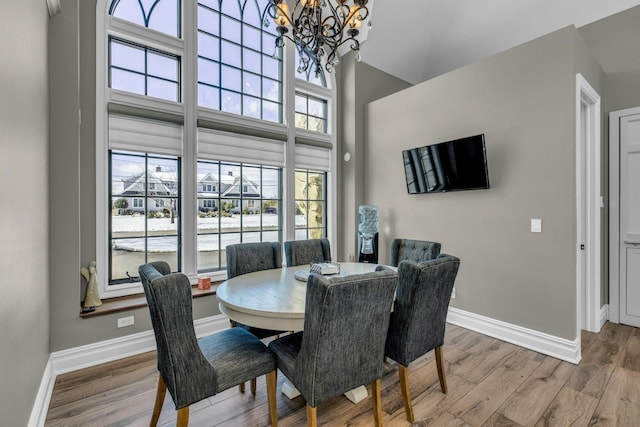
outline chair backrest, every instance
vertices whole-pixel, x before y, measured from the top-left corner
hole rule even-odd
[[[280,243],[276,242],[258,242],[254,243],[243,243],[230,245],[226,247],[227,268],[228,278],[257,271],[278,268],[282,268],[282,251]]]
[[[398,283],[395,302],[387,337],[385,354],[392,359],[406,366],[418,357],[443,344],[447,313],[452,290],[459,267],[460,261],[457,257],[441,254],[437,259],[421,263],[408,260],[402,261],[398,267]]]
[[[386,270],[377,272],[342,277],[328,278],[314,274],[309,275],[307,289],[304,328],[300,352],[296,360],[293,382],[305,397],[310,405],[315,407],[323,401],[381,377],[383,369],[384,347],[397,279],[396,272]]]
[[[139,271],[150,313],[153,328],[156,340],[158,368],[177,408],[188,406],[211,395],[211,389],[217,389],[215,370],[202,353],[198,344],[193,324],[191,287],[188,277],[182,273],[170,273],[170,266],[165,261],[157,261],[139,266]],[[211,381],[193,381],[191,373],[196,372],[203,378],[211,378]]]
[[[284,248],[286,263],[287,266],[294,266],[308,264],[312,262],[324,262],[331,261],[331,257],[330,244],[328,238],[323,238],[319,239],[314,239],[295,241],[288,241],[284,243]]]
[[[434,259],[440,254],[441,244],[436,242],[406,239],[393,239],[391,247],[391,255],[390,264],[397,267],[402,260],[411,260],[417,262],[422,262]]]

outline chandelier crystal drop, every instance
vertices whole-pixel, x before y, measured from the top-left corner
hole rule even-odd
[[[285,43],[285,37],[295,43],[300,59],[298,67],[298,72],[306,72],[313,63],[316,75],[322,72],[323,63],[327,72],[332,73],[339,62],[338,48],[344,44],[350,43],[350,49],[359,53],[360,43],[356,38],[359,34],[359,29],[363,21],[370,15],[367,6],[368,0],[295,0],[295,6],[290,10],[289,5],[293,1],[279,0],[270,0],[267,10],[268,14],[277,26],[276,51],[283,47]]]

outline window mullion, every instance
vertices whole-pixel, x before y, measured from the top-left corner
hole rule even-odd
[[[181,205],[182,217],[182,270],[193,281],[197,276],[197,187],[197,158],[198,154],[197,145],[197,9],[197,1],[185,1],[183,19],[184,50],[182,55],[183,85],[183,96],[184,110],[182,179],[183,201]]]
[[[291,43],[286,43],[283,49],[283,94],[284,107],[283,109],[284,121],[287,126],[287,137],[285,153],[285,163],[283,185],[284,189],[283,198],[284,229],[283,236],[285,240],[295,240],[295,137],[296,133],[295,122],[295,73],[293,61],[288,61],[288,58],[295,58],[295,46]]]

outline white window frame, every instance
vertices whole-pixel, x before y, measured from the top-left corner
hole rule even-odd
[[[239,133],[252,134],[260,133],[282,135],[285,140],[285,156],[282,176],[283,240],[293,240],[295,231],[294,215],[295,209],[295,196],[294,187],[296,138],[323,144],[330,150],[331,168],[327,174],[327,234],[333,245],[337,244],[337,119],[337,92],[334,74],[325,74],[327,88],[295,78],[294,45],[288,41],[283,50],[283,123],[275,123],[204,108],[197,106],[197,0],[182,0],[181,26],[182,38],[178,39],[156,31],[134,25],[107,14],[112,0],[97,0],[96,9],[96,256],[101,297],[106,298],[142,292],[140,283],[108,286],[108,188],[108,106],[112,104],[135,111],[151,111],[158,115],[181,118],[183,127],[182,182],[181,224],[182,246],[182,270],[194,284],[197,280],[197,235],[196,231],[197,205],[197,184],[196,180],[197,156],[197,120],[209,121],[227,129],[240,129]],[[172,102],[108,88],[108,40],[110,35],[138,42],[180,57],[181,71],[181,102]],[[295,128],[295,94],[296,90],[327,101],[327,133],[323,134]],[[214,280],[226,279],[226,271],[204,274]]]

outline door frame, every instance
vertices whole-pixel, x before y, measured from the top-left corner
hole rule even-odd
[[[626,116],[640,114],[640,107],[635,107],[622,110],[609,112],[609,231],[609,321],[616,323],[620,323],[620,239],[620,122],[621,118]]]
[[[576,76],[576,224],[576,296],[577,334],[579,338],[582,327],[591,332],[599,332],[601,327],[600,303],[601,283],[600,277],[601,267],[601,226],[600,221],[601,197],[600,193],[601,183],[601,173],[600,158],[601,148],[600,125],[601,119],[600,96],[579,72]],[[581,105],[586,107],[586,123],[582,124]],[[582,143],[582,129],[586,130],[586,145]],[[582,212],[583,208],[582,199],[584,193],[586,200],[586,212]],[[586,257],[584,272],[581,261],[582,256]],[[581,153],[587,161],[585,166],[581,160]],[[582,294],[585,292],[584,307],[582,303]],[[581,250],[581,244],[585,244],[585,251]],[[583,312],[586,324],[582,325]],[[586,218],[586,224],[582,224],[582,218]],[[583,229],[586,230],[586,235],[582,237]]]

